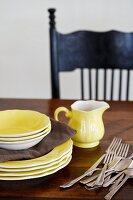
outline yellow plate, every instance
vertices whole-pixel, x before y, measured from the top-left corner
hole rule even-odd
[[[40,169],[44,169],[49,168],[56,164],[57,164],[63,160],[65,160],[63,159],[71,155],[72,153],[72,149],[73,148],[69,149],[69,151],[65,153],[62,157],[58,159],[53,162],[51,162],[47,164],[38,165],[33,167],[18,168],[0,168],[0,173],[3,172],[11,172],[13,173],[16,172],[14,173],[19,172],[26,172]]]
[[[0,137],[17,137],[30,135],[41,131],[47,127],[50,123],[50,120],[48,116],[39,112],[30,110],[7,110],[3,111],[0,111]]]
[[[50,170],[52,170],[56,168],[65,163],[70,156],[71,156],[71,152],[68,152],[70,153],[66,155],[55,163],[54,161],[53,164],[51,166],[47,167],[44,165],[43,164],[43,168],[38,169],[34,170],[24,171],[19,171],[15,172],[15,171],[10,172],[4,171],[0,171],[0,176],[27,176],[34,175],[46,172]]]
[[[49,169],[48,171],[42,172],[38,174],[29,175],[25,176],[0,176],[0,180],[21,180],[30,179],[42,177],[47,176],[56,172],[68,165],[72,158],[72,156],[69,157],[65,159],[67,160],[64,160],[64,162],[57,164],[55,168],[53,169]]]
[[[0,163],[0,168],[18,168],[33,167],[41,165],[45,165],[49,163],[53,162],[60,158],[67,152],[71,149],[73,145],[73,141],[70,139],[64,143],[57,146],[51,151],[47,154],[43,156],[33,159],[26,160],[14,161],[9,161]]]

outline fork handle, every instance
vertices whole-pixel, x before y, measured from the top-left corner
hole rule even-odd
[[[125,174],[123,173],[115,182],[109,189],[109,191],[110,191],[117,187],[122,180]]]
[[[129,177],[129,175],[126,175],[122,182],[114,189],[109,192],[105,197],[106,200],[111,200],[111,199],[114,195],[122,186],[127,180]]]
[[[87,175],[92,174],[92,172],[96,171],[96,170],[100,168],[95,168],[97,169],[93,169],[89,171],[86,171],[85,173],[78,177],[60,186],[62,188],[68,188],[72,186],[86,176],[89,176]]]
[[[106,163],[105,163],[103,168],[102,169],[102,170],[97,179],[95,183],[95,184],[99,186],[103,185],[104,180],[105,176],[105,173],[107,169],[108,164]]]
[[[89,183],[94,180],[98,177],[98,174],[94,175],[93,175],[84,179],[85,180],[81,180],[80,183],[85,184]]]
[[[85,172],[84,174],[83,174],[80,176],[62,185],[59,186],[62,188],[68,188],[72,186],[86,176]]]
[[[120,176],[122,176],[120,175],[124,172],[123,171],[114,176],[109,180],[103,184],[103,187],[107,187],[111,184]]]
[[[105,156],[105,154],[103,154],[93,165],[90,169],[89,169],[83,174],[75,179],[72,180],[60,186],[62,188],[68,188],[72,186],[86,176],[90,175],[95,171],[97,170],[97,167],[101,162]]]
[[[131,159],[133,158],[133,152],[131,155],[126,158]]]

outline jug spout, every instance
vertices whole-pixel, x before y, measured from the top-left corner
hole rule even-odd
[[[102,113],[110,107],[108,103],[104,101],[88,100],[80,100],[82,101],[77,101],[73,103],[71,107],[72,107],[73,110],[77,110],[77,111],[79,110],[81,112],[91,112],[99,110],[101,110]]]
[[[105,110],[106,111],[109,107],[110,108],[109,104],[106,102],[102,101],[100,102],[99,103],[99,108],[97,109],[100,109],[103,114]]]

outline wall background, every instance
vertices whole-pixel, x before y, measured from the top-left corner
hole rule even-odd
[[[78,29],[106,30],[115,29],[126,31],[133,31],[133,1],[131,0],[66,0],[0,0],[0,98],[8,97],[9,98],[51,98],[50,81],[49,47],[48,21],[48,15],[47,8],[53,7],[57,9],[56,18],[57,16],[57,29],[62,32],[65,33]],[[79,74],[77,69],[68,80],[69,73],[66,75],[63,74],[61,81],[65,82],[66,78],[68,81],[62,89],[62,98],[67,98],[67,91],[69,91],[69,98],[79,98],[78,82],[77,82]],[[70,84],[70,80],[74,80],[74,84]]]

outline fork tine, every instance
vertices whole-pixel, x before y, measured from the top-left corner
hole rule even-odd
[[[110,155],[110,160],[109,158],[107,163],[110,163],[112,160],[114,156],[114,152],[111,152]]]
[[[116,150],[118,150],[116,154],[118,155],[116,156],[120,156],[121,155],[121,151],[123,144],[121,143],[118,149]]]
[[[121,140],[118,140],[113,150],[115,150],[117,153],[118,148],[119,149],[121,142]]]
[[[105,161],[105,163],[109,163],[109,161],[111,157],[111,153],[109,152],[107,157]]]
[[[109,150],[106,154],[105,158],[104,159],[103,164],[107,162],[107,160],[110,156]]]
[[[115,161],[115,157],[118,157],[116,156],[126,158],[127,155],[129,150],[130,145],[128,144],[124,144],[126,143],[122,144],[124,143],[120,144],[119,148],[117,149],[118,150],[113,153],[115,154],[112,160],[112,163],[110,159],[110,162],[108,168],[112,168],[115,164],[117,161],[116,159]]]
[[[114,137],[108,149],[106,150],[110,149],[116,140],[118,138]]]
[[[113,160],[116,154],[116,152],[120,145],[122,140],[121,138],[114,138],[113,142],[111,143],[110,148],[109,148],[105,157],[103,163],[110,163],[111,160]]]
[[[121,144],[121,148],[119,149],[118,150],[117,155],[122,157],[126,157],[127,154],[129,149],[129,145],[127,144],[123,144],[125,143]]]
[[[108,148],[107,148],[105,157],[103,161],[103,164],[107,162],[106,161],[110,156],[109,151],[110,153],[110,151],[114,146],[116,143],[118,139],[119,141],[119,138],[114,137],[111,143]]]
[[[111,149],[116,140],[116,137],[114,137],[111,143],[107,149],[106,151],[107,153],[110,149],[110,147]]]
[[[122,156],[123,157],[125,158],[127,155],[129,149],[129,145],[127,144],[125,144],[125,147],[123,151]]]
[[[109,164],[116,156],[117,154],[117,151],[120,147],[122,139],[118,138],[115,143],[111,149],[111,153],[110,158],[108,161]]]
[[[116,149],[112,154],[112,156],[109,163],[114,160],[117,154],[116,153]]]
[[[108,168],[110,168],[114,165],[116,156],[118,156],[120,153],[123,147],[123,144],[121,144],[122,139],[118,139],[120,140],[117,140],[113,148],[113,150],[111,149],[112,154],[108,163]],[[111,161],[115,160],[114,161],[114,162]]]
[[[120,151],[120,156],[123,157],[123,154],[125,150],[125,144],[122,144],[121,153]]]
[[[113,148],[114,149],[111,149],[112,152],[111,157],[109,163],[113,160],[114,160],[117,154],[117,152],[119,149],[120,148],[122,139],[120,137],[116,142]]]
[[[125,159],[127,156],[129,151],[130,145],[128,143],[127,148],[125,154]]]
[[[115,142],[114,143],[111,147],[110,150],[112,151],[117,148],[119,148],[119,146],[122,140],[121,138],[116,138]]]
[[[123,144],[123,148],[121,152],[121,157],[124,157],[126,144]]]
[[[108,151],[113,148],[114,144],[115,145],[117,141],[118,140],[120,139],[115,137],[111,143],[108,149],[106,150]]]

